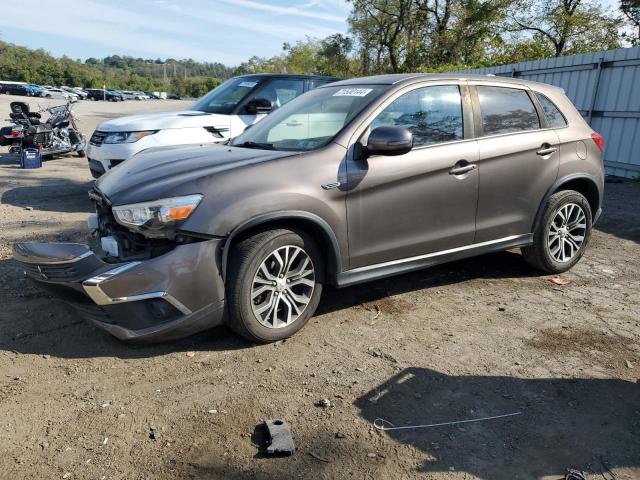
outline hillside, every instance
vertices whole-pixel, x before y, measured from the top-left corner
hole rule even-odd
[[[101,87],[106,84],[107,88],[150,91],[169,91],[177,93],[182,96],[199,97],[233,74],[234,69],[219,63],[203,63],[192,60],[158,59],[147,59],[113,55],[102,59],[90,58],[84,61],[72,59],[66,56],[56,58],[42,49],[35,50],[5,42],[0,41],[0,79],[50,85],[63,85],[87,87]]]

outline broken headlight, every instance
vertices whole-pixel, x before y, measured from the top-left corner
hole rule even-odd
[[[202,195],[198,194],[162,199],[154,201],[119,206],[115,206],[111,209],[117,222],[122,225],[138,231],[149,237],[161,237],[165,236],[164,229],[188,218],[198,205],[202,199]]]

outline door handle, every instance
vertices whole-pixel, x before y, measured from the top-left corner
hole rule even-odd
[[[461,162],[457,162],[454,166],[449,172],[450,175],[461,175],[471,171],[475,169],[477,166],[476,164],[468,163],[465,161],[459,161]]]
[[[537,155],[542,156],[550,155],[558,150],[557,147],[552,147],[551,145],[547,144],[543,144],[541,149],[536,152]]]

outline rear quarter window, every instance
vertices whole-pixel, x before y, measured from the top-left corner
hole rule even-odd
[[[547,97],[545,95],[538,92],[534,92],[545,114],[547,121],[548,126],[552,128],[557,128],[562,127],[567,125],[566,119],[556,105]]]
[[[526,90],[505,87],[483,86],[476,86],[479,99],[484,136],[523,131],[535,130],[540,128],[540,121],[536,110]]]

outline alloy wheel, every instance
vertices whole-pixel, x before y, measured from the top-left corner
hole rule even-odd
[[[260,265],[254,277],[251,288],[251,306],[256,319],[263,325],[269,328],[281,328],[289,326],[302,315],[311,300],[315,286],[315,270],[312,259],[303,248],[292,245],[285,245],[270,253]]]
[[[582,207],[575,203],[569,203],[560,207],[557,211],[550,224],[547,237],[548,241],[547,245],[550,253],[554,260],[563,263],[571,261],[579,252],[584,242],[587,229],[587,224],[586,215]]]

